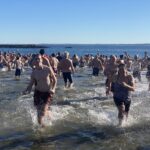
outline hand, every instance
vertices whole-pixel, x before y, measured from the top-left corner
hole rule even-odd
[[[50,89],[50,94],[53,95],[55,94],[55,90],[53,88],[51,91]]]
[[[108,89],[106,89],[106,95],[107,97],[110,93],[110,90]]]
[[[126,87],[129,85],[125,82],[122,82],[122,84],[125,88]]]

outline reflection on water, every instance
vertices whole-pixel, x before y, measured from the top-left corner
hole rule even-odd
[[[36,116],[36,111],[33,105],[33,93],[24,96],[20,93],[25,89],[28,82],[31,70],[27,69],[23,74],[20,81],[14,80],[14,72],[0,72],[0,119],[1,117],[0,126],[0,149],[3,150],[50,150],[84,150],[82,149],[91,150],[128,150],[126,149],[132,150],[149,148],[150,138],[150,119],[149,115],[150,109],[150,94],[147,90],[148,85],[144,73],[142,82],[136,84],[136,90],[133,94],[133,97],[130,114],[128,122],[124,123],[124,127],[120,128],[116,126],[117,122],[117,110],[113,102],[112,96],[106,97],[104,85],[105,81],[105,77],[102,75],[96,78],[91,76],[92,71],[88,68],[81,68],[73,75],[74,83],[74,87],[69,90],[65,89],[63,81],[61,77],[59,77],[57,90],[50,110],[51,120],[45,117],[45,122],[47,126],[44,130],[40,129],[37,123]]]

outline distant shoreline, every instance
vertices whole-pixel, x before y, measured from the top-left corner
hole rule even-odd
[[[0,44],[0,48],[46,48],[48,47],[43,45],[29,44]]]
[[[108,47],[106,48],[111,47],[115,47],[119,48],[123,46],[128,48],[129,47],[133,47],[133,48],[138,46],[140,48],[144,46],[145,48],[150,47],[150,44],[149,43],[145,43],[141,44],[143,43],[133,44],[68,44],[70,43],[66,44],[68,43],[64,44],[52,44],[43,43],[39,44],[0,44],[0,48],[49,48],[53,47],[60,46],[64,47],[65,49],[69,49],[79,46],[87,46],[91,47],[94,46],[98,47],[99,46]]]

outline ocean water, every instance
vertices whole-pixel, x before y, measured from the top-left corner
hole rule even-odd
[[[58,83],[55,95],[49,111],[52,119],[46,118],[45,119],[46,128],[42,130],[39,127],[36,119],[36,111],[33,105],[33,93],[26,95],[22,95],[21,93],[26,87],[29,82],[31,72],[31,68],[25,68],[25,70],[22,74],[20,81],[14,80],[14,69],[10,72],[0,72],[0,146],[0,150],[86,150],[143,150],[150,149],[150,119],[149,115],[150,109],[150,93],[148,90],[148,83],[145,77],[146,71],[142,71],[142,82],[136,81],[136,91],[132,93],[132,102],[128,121],[124,123],[122,128],[117,127],[118,120],[117,119],[117,110],[113,101],[112,95],[106,97],[105,92],[105,77],[101,74],[97,77],[92,77],[92,69],[87,67],[83,68],[78,68],[73,76],[74,84],[73,88],[69,90],[65,89],[62,77],[58,77]]]
[[[77,54],[80,56],[87,54],[91,54],[94,55],[98,53],[101,54],[110,56],[108,55],[110,55],[114,54],[120,56],[118,55],[124,54],[125,50],[126,51],[132,56],[133,56],[136,54],[140,55],[138,56],[143,56],[145,51],[149,52],[150,50],[150,44],[115,44],[117,45],[113,44],[95,44],[87,45],[89,44],[84,45],[76,44],[55,44],[48,44],[43,46],[47,46],[47,48],[45,48],[46,54],[49,54],[59,52],[64,53],[62,52],[66,51],[70,52],[71,55],[76,54]],[[12,49],[6,48],[0,48],[1,51],[17,51],[23,54],[33,53],[37,53],[39,52],[39,48],[10,48]]]

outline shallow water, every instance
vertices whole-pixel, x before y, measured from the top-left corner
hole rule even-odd
[[[150,94],[147,90],[148,88],[148,84],[145,76],[145,72],[142,73],[142,81],[140,84],[137,80],[136,86],[136,90],[132,95],[133,100],[132,101],[128,122],[124,123],[122,128],[117,127],[117,110],[113,102],[112,96],[106,97],[104,84],[105,82],[105,78],[102,74],[98,77],[91,77],[92,70],[89,68],[79,68],[73,76],[74,83],[74,87],[69,90],[65,89],[62,77],[58,77],[58,84],[55,97],[54,95],[53,103],[50,108],[51,119],[45,117],[46,128],[43,130],[39,129],[36,116],[36,111],[33,105],[33,92],[28,95],[21,95],[21,93],[26,87],[30,77],[31,70],[27,67],[21,77],[21,81],[14,80],[14,71],[10,72],[0,72],[0,119],[1,117],[0,126],[0,150],[73,150],[127,150],[146,149],[150,142],[150,119],[149,115],[150,109]]]

